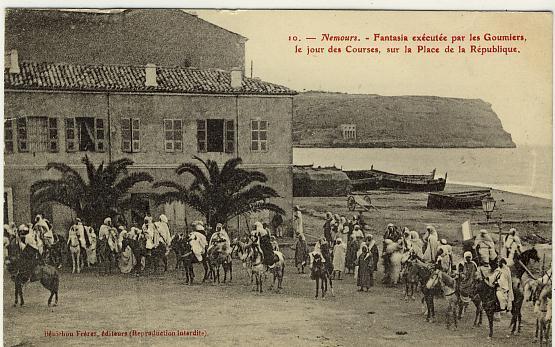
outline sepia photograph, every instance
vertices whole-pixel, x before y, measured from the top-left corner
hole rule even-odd
[[[440,11],[127,8],[11,8],[4,8],[3,253],[3,342],[5,346],[394,346],[548,346],[552,345],[553,13],[546,11]]]

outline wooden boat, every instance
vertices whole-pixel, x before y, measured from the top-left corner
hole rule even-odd
[[[430,174],[420,175],[407,175],[391,173],[373,169],[373,165],[370,170],[345,171],[351,182],[354,191],[360,191],[373,190],[381,188],[388,188],[398,190],[431,192],[434,191],[443,191],[445,187],[447,175],[443,178],[435,179],[435,168]]]
[[[466,209],[479,207],[483,206],[481,202],[486,196],[491,196],[491,189],[487,189],[483,190],[479,190],[450,193],[429,193],[427,203],[427,207],[433,209]]]
[[[422,181],[435,179],[435,177],[436,169],[434,168],[430,174],[418,175],[410,174],[412,175],[399,174],[391,173],[383,171],[373,169],[373,165],[372,164],[370,171],[369,169],[369,174],[376,176],[378,176],[384,179],[397,179],[418,180],[422,180]]]

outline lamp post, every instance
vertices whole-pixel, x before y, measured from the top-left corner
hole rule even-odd
[[[482,205],[482,208],[486,215],[486,220],[488,223],[495,208],[496,202],[496,201],[493,197],[489,196],[487,196],[481,201]],[[501,245],[502,241],[501,228],[499,224],[498,226],[499,240],[498,239],[499,245],[499,249],[498,253],[500,256],[501,252]]]

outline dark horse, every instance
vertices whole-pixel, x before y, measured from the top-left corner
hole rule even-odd
[[[478,296],[481,302],[481,306],[485,312],[488,319],[489,329],[489,333],[488,337],[491,338],[493,335],[493,331],[494,313],[499,311],[499,306],[496,294],[496,288],[491,286],[487,284],[485,280],[481,279],[476,282],[474,289],[474,294]]]
[[[530,261],[533,260],[537,262],[541,262],[537,251],[534,247],[519,254],[515,253],[513,258],[514,264],[513,268],[511,270],[512,275],[520,280],[521,280],[522,276],[526,271],[522,264],[527,267]]]
[[[54,240],[53,244],[48,247],[45,247],[45,254],[44,258],[47,263],[59,268],[62,266],[63,260],[63,250],[66,244],[66,241],[64,237],[55,233],[54,234]]]
[[[193,252],[190,242],[187,237],[178,239],[176,237],[172,242],[172,247],[176,254],[177,259],[177,263],[182,263],[186,281],[187,284],[192,284],[195,276],[194,273],[193,264],[197,263],[201,263],[204,269],[204,273],[203,282],[205,282],[210,272],[208,264],[208,259],[205,251],[200,262],[196,256]]]
[[[11,277],[15,284],[15,300],[14,305],[16,307],[20,298],[20,305],[24,306],[23,289],[23,285],[27,282],[39,281],[43,286],[50,291],[50,296],[48,300],[48,306],[50,306],[54,297],[54,306],[58,304],[59,275],[56,269],[50,265],[44,265],[39,258],[38,251],[27,245],[23,251],[10,254],[9,258],[6,262],[8,272],[10,273]]]

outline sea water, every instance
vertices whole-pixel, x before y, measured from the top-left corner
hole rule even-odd
[[[436,177],[443,177],[447,172],[447,182],[493,188],[523,194],[552,199],[552,165],[553,152],[551,147],[520,147],[516,148],[486,148],[472,149],[450,148],[409,148],[405,149],[393,148],[293,148],[293,161],[295,165],[335,166],[347,170],[360,170],[369,169],[373,165],[374,169],[396,173],[411,174],[423,174],[430,173],[435,167]]]

